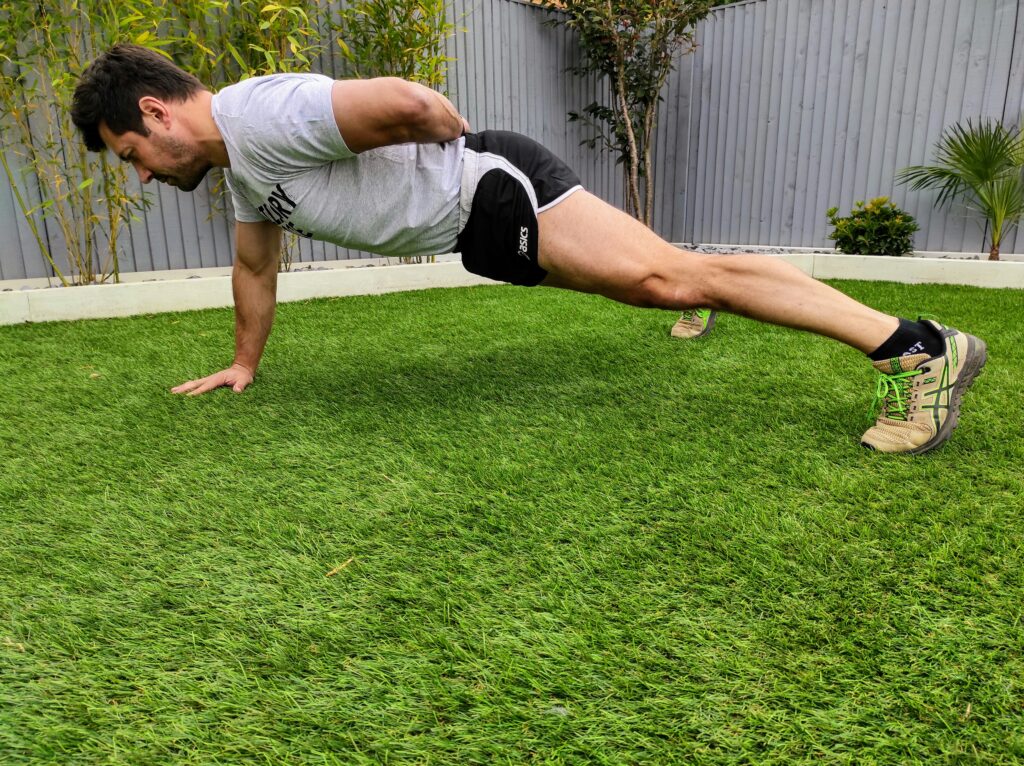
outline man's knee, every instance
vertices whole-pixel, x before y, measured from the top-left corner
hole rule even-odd
[[[636,281],[633,290],[635,305],[676,310],[689,308],[710,307],[713,296],[712,284],[715,278],[716,266],[712,259],[705,256],[693,256],[689,255],[685,260],[664,262],[649,271]]]

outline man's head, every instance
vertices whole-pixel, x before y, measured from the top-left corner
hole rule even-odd
[[[155,51],[133,45],[122,44],[114,47],[94,60],[84,72],[74,94],[71,115],[89,150],[98,151],[108,148],[122,159],[135,165],[143,184],[154,178],[187,191],[194,190],[211,166],[189,130],[185,106],[205,90],[201,82]]]

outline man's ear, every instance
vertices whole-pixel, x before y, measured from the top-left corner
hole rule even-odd
[[[148,118],[165,127],[170,127],[170,112],[165,102],[155,97],[145,96],[139,99],[139,106],[144,121]]]

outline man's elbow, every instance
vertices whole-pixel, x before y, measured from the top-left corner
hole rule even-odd
[[[406,127],[409,133],[408,140],[416,140],[421,136],[433,134],[437,130],[439,101],[430,89],[411,83],[404,83],[408,86],[402,100],[402,114],[400,123]]]
[[[398,128],[394,137],[394,143],[443,141],[457,138],[461,130],[461,125],[445,107],[443,97],[428,87],[402,80],[397,80],[396,85],[401,95],[392,99],[392,124]]]

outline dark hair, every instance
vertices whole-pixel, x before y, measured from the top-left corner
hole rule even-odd
[[[94,60],[83,73],[74,94],[71,112],[72,121],[81,132],[87,148],[92,151],[101,151],[106,147],[99,134],[99,123],[105,123],[111,132],[119,136],[131,130],[145,136],[150,133],[143,123],[139,100],[146,95],[172,101],[184,102],[204,88],[200,81],[157,52],[136,45],[118,44]]]

